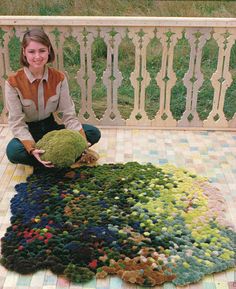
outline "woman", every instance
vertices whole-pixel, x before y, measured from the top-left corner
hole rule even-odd
[[[81,124],[76,115],[74,104],[69,94],[68,82],[64,74],[56,69],[47,66],[47,63],[52,63],[55,57],[53,48],[49,39],[43,30],[39,29],[33,29],[26,32],[23,37],[21,49],[20,61],[23,67],[13,75],[9,76],[5,86],[6,103],[9,113],[8,122],[14,137],[9,143],[6,150],[8,158],[12,163],[46,167],[50,168],[54,165],[49,161],[42,161],[40,157],[44,151],[35,148],[35,143],[44,136],[47,132],[64,128],[75,130],[80,132],[82,136],[86,139],[89,145],[92,145],[100,140],[100,132],[96,127],[86,124]],[[56,111],[61,112],[63,125],[59,125],[54,119],[53,114]]]

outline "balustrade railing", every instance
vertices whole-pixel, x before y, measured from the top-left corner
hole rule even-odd
[[[236,130],[236,19],[216,18],[167,18],[145,17],[82,17],[36,16],[0,16],[0,123],[7,123],[7,109],[5,105],[5,94],[4,89],[6,77],[18,68],[19,44],[25,31],[35,26],[42,27],[49,36],[55,49],[56,59],[53,65],[64,72],[68,77],[72,96],[75,102],[77,111],[82,123],[91,123],[103,126],[131,126],[161,128],[213,129]]]

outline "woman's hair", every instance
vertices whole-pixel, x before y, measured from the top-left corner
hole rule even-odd
[[[30,41],[34,41],[42,44],[48,47],[49,51],[49,55],[47,63],[53,62],[55,58],[55,54],[49,38],[45,32],[41,29],[40,29],[34,28],[36,29],[29,30],[24,34],[23,39],[21,44],[20,63],[24,66],[28,67],[29,65],[29,64],[23,52],[24,52],[24,49],[29,45]]]

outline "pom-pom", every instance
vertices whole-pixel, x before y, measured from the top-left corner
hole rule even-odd
[[[90,270],[88,268],[82,267],[77,266],[71,263],[71,264],[68,265],[65,270],[64,273],[67,278],[73,282],[78,283],[82,283],[90,280],[94,275],[94,273]]]
[[[42,160],[47,161],[51,161],[55,167],[61,168],[66,167],[70,167],[81,155],[87,147],[87,143],[84,137],[77,131],[70,130],[66,129],[60,130],[55,130],[48,133],[41,139],[36,143],[36,148],[44,150],[45,152],[41,157]]]

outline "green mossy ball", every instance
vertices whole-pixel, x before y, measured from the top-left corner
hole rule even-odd
[[[36,143],[36,148],[40,149],[45,150],[45,153],[40,156],[43,161],[51,161],[55,167],[59,168],[70,167],[75,161],[83,152],[87,147],[87,143],[83,136],[77,131],[66,129],[60,130],[55,130],[48,133],[41,139]]]

